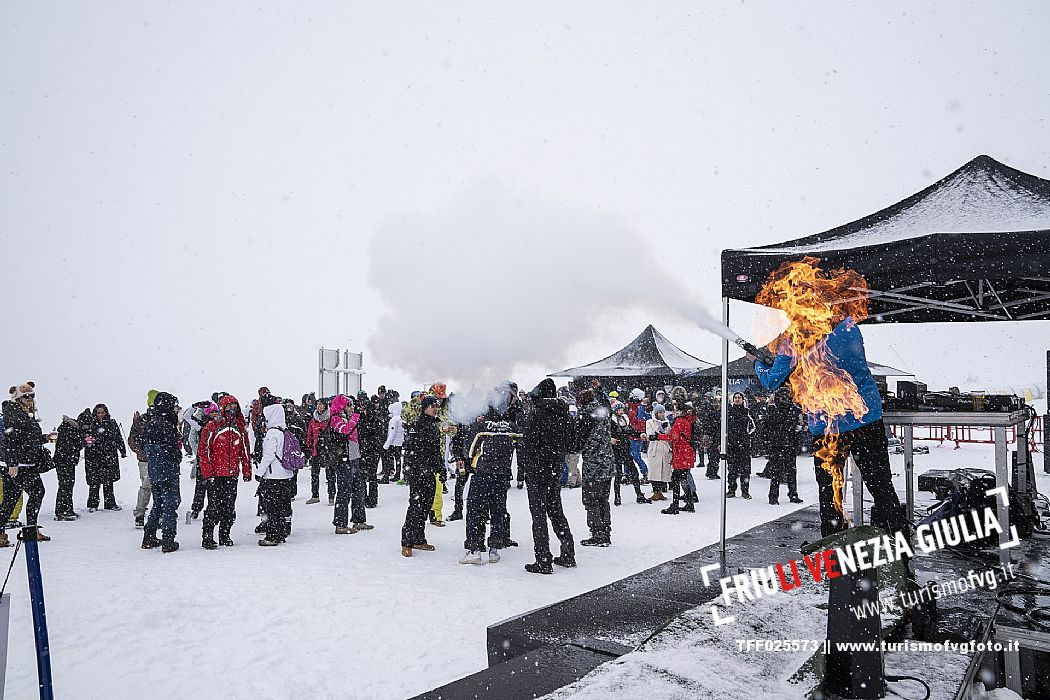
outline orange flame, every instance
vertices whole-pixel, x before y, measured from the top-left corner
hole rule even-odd
[[[784,263],[772,273],[756,299],[756,303],[782,310],[789,317],[790,325],[781,337],[770,344],[770,351],[787,353],[798,363],[789,380],[795,399],[808,414],[821,414],[827,420],[823,444],[816,453],[822,467],[832,476],[835,508],[842,514],[842,489],[844,482],[842,467],[834,462],[839,436],[834,424],[849,412],[858,418],[866,414],[867,408],[851,376],[837,365],[824,340],[842,320],[849,317],[858,323],[868,316],[868,285],[862,276],[854,270],[840,269],[824,273],[818,266],[820,259],[807,256],[800,261]]]

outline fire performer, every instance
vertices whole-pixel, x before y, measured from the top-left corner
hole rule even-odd
[[[842,501],[843,472],[847,456],[852,455],[873,498],[872,523],[891,532],[909,532],[909,522],[892,484],[887,439],[883,422],[881,398],[866,361],[863,338],[858,323],[867,317],[867,283],[854,270],[837,270],[825,275],[818,267],[819,259],[808,256],[801,261],[786,263],[772,273],[755,302],[785,311],[790,321],[789,327],[769,348],[777,355],[771,367],[751,355],[761,384],[772,391],[788,381],[807,418],[810,431],[815,437],[814,452],[816,479],[818,485],[822,536],[827,536],[846,527]]]

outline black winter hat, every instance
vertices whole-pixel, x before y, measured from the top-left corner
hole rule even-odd
[[[557,397],[557,389],[553,380],[549,378],[546,378],[539,383],[530,393],[534,398],[543,399],[552,399]]]
[[[154,399],[153,407],[161,411],[173,411],[178,404],[178,398],[166,392],[159,392]]]
[[[424,411],[431,406],[439,405],[439,399],[431,395],[427,395],[422,398],[420,405],[421,407],[421,411]]]

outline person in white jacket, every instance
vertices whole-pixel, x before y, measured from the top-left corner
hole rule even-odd
[[[672,474],[671,463],[671,448],[669,442],[649,439],[650,436],[669,432],[671,422],[667,419],[665,407],[661,404],[655,403],[652,408],[652,417],[646,421],[646,434],[642,438],[648,440],[647,459],[649,466],[649,481],[653,488],[652,501],[668,500],[664,493],[671,479]]]
[[[255,476],[260,479],[259,493],[263,512],[264,539],[259,541],[259,546],[275,546],[284,542],[290,530],[292,491],[294,472],[284,468],[281,463],[284,447],[286,423],[284,407],[280,402],[264,407],[263,414],[266,430],[263,440],[262,458],[254,469]]]
[[[392,476],[394,482],[401,480],[403,446],[405,434],[405,429],[401,417],[400,404],[395,402],[388,406],[389,414],[387,438],[383,446],[383,475],[379,483],[389,484]]]

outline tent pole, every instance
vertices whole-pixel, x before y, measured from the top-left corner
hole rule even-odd
[[[728,477],[728,463],[725,457],[727,450],[727,417],[728,395],[728,364],[729,342],[727,338],[723,337],[722,344],[721,402],[720,406],[721,416],[719,452],[722,471],[720,502],[720,541],[721,555],[723,566],[726,552],[726,521]],[[729,297],[723,297],[722,321],[725,326],[729,327]]]

